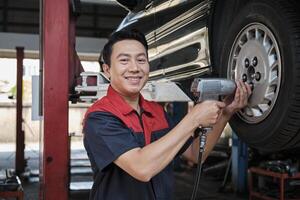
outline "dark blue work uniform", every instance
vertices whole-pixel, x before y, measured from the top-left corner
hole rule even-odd
[[[91,193],[90,199],[97,200],[166,200],[173,199],[173,185],[174,181],[172,163],[167,166],[158,174],[148,182],[142,182],[132,177],[123,170],[113,163],[120,155],[134,148],[143,147],[148,144],[159,139],[171,130],[172,126],[163,109],[159,104],[145,100],[141,95],[139,100],[141,111],[140,115],[130,106],[126,103],[122,97],[110,86],[106,96],[94,103],[89,109],[86,114],[84,129],[84,144],[90,160],[94,174],[94,182]]]

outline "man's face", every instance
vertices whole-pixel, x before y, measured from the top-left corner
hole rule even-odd
[[[127,97],[134,96],[138,95],[148,79],[149,73],[149,65],[146,51],[143,45],[139,42],[135,40],[123,40],[114,44],[112,48],[111,60],[111,65],[107,68],[106,73],[110,78],[110,82],[113,88],[123,96]]]

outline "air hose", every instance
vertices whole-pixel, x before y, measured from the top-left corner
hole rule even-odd
[[[196,178],[194,184],[193,190],[191,198],[191,200],[195,200],[196,199],[199,186],[200,179],[202,170],[203,162],[202,164],[203,152],[204,152],[207,138],[207,133],[210,128],[200,128],[200,138],[199,136],[200,144],[198,157],[198,161],[196,173]]]

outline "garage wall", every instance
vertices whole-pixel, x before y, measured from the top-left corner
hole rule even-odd
[[[0,143],[14,143],[16,138],[16,109],[14,103],[0,103]],[[25,131],[25,142],[39,142],[39,121],[31,121],[31,106],[32,105],[28,104],[23,106],[23,116],[25,123],[23,123],[23,128]],[[87,109],[89,105],[71,104],[69,107],[69,132],[74,132],[77,134],[81,134],[82,128],[82,120]]]

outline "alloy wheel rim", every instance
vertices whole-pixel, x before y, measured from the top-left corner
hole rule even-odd
[[[266,119],[273,109],[277,99],[281,83],[282,69],[282,65],[280,52],[277,40],[271,30],[263,24],[259,23],[251,23],[244,27],[239,33],[235,39],[231,50],[228,65],[227,78],[234,80],[241,79],[245,82],[249,83],[253,88],[253,91],[247,106],[238,112],[238,116],[247,123],[253,124],[258,123]]]

